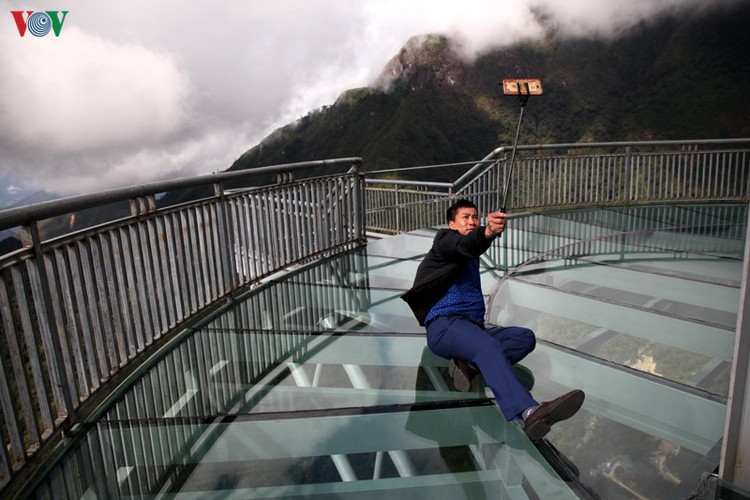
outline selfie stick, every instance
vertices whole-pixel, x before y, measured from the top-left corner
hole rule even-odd
[[[504,95],[518,95],[521,107],[520,114],[511,155],[508,171],[502,197],[501,210],[503,213],[507,213],[507,196],[513,171],[515,158],[520,132],[525,107],[531,95],[542,95],[543,92],[542,87],[541,80],[537,79],[508,79],[502,81]]]

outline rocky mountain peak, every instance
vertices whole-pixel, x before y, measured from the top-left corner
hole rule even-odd
[[[381,74],[373,85],[379,89],[390,90],[401,87],[413,90],[427,88],[445,89],[457,86],[463,81],[465,66],[448,38],[442,35],[435,35],[431,34],[412,37],[402,48],[385,66]]]

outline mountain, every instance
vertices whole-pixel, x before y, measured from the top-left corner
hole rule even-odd
[[[61,197],[61,196],[47,191],[30,189],[26,187],[20,182],[8,176],[0,177],[0,210],[4,210],[47,201]],[[19,250],[22,246],[19,236],[20,228],[10,228],[0,231],[0,256],[15,250]]]
[[[499,84],[503,78],[541,78],[545,95],[531,98],[525,110],[520,144],[639,140],[665,140],[746,137],[750,135],[750,99],[744,93],[750,82],[750,67],[744,63],[750,47],[750,2],[739,2],[731,6],[717,6],[655,18],[609,37],[575,38],[562,36],[543,12],[536,13],[547,26],[546,38],[497,49],[469,62],[460,56],[453,40],[441,35],[414,36],[385,67],[379,79],[369,87],[349,90],[333,103],[281,128],[237,159],[229,171],[260,166],[337,157],[362,156],[365,170],[476,160],[498,146],[513,144],[520,108],[517,98],[503,96]],[[453,180],[457,172],[446,169],[441,180]]]
[[[46,201],[61,197],[60,195],[41,190],[31,189],[25,186],[23,182],[8,176],[2,176],[0,179],[0,210]]]

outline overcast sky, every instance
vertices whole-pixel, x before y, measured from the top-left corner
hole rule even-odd
[[[368,85],[411,36],[426,33],[445,33],[462,39],[468,56],[527,37],[538,36],[541,32],[529,9],[542,5],[570,34],[605,33],[654,15],[657,11],[710,3],[706,0],[422,0],[225,0],[214,2],[191,0],[4,0],[0,23],[0,181],[67,194],[75,194],[152,181],[222,171],[272,130],[331,102],[345,89]],[[19,35],[12,11],[68,10],[59,37]]]

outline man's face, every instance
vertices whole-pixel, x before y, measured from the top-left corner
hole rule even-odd
[[[454,220],[453,220],[448,223],[449,229],[456,230],[462,235],[466,235],[477,227],[479,226],[479,221],[477,209],[466,207],[462,207],[457,210]]]

